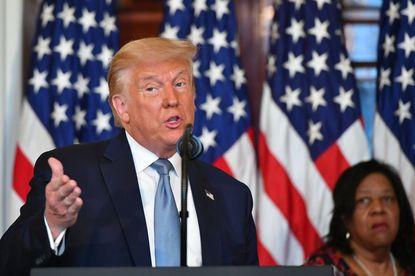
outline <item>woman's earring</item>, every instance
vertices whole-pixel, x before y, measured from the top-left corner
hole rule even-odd
[[[347,241],[348,240],[350,239],[350,233],[348,232],[346,232],[345,236]]]

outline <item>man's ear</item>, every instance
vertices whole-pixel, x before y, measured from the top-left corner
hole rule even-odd
[[[129,117],[127,101],[125,96],[120,94],[116,94],[112,96],[112,103],[122,123],[129,123]]]

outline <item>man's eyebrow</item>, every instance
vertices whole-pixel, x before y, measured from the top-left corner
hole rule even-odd
[[[187,72],[187,70],[185,69],[180,70],[179,73],[178,71],[176,75],[179,75]]]
[[[148,81],[150,80],[159,81],[159,79],[157,75],[148,75],[150,76],[145,76],[141,78],[137,79],[140,81]]]
[[[182,76],[183,75],[188,75],[188,72],[187,71],[189,70],[183,69],[179,71],[174,75],[174,78],[177,78]]]

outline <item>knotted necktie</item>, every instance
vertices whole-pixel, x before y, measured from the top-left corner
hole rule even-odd
[[[156,261],[156,266],[180,266],[180,225],[178,213],[173,194],[171,189],[169,177],[169,172],[172,168],[172,164],[166,159],[159,159],[150,166],[157,171],[160,176],[155,197],[154,220],[155,257]]]

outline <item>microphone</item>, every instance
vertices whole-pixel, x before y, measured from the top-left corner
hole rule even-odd
[[[203,146],[200,140],[191,133],[193,128],[191,124],[187,124],[185,128],[183,135],[178,141],[176,145],[177,152],[181,155],[182,159],[181,190],[181,209],[180,213],[181,223],[180,253],[180,262],[181,266],[187,266],[187,221],[188,215],[187,204],[188,182],[188,164],[190,160],[195,159],[201,155],[203,151]]]
[[[198,138],[192,134],[192,124],[187,124],[186,128],[182,137],[177,141],[176,145],[176,149],[179,154],[183,157],[183,155],[186,151],[184,147],[183,141],[186,140],[188,141],[188,148],[187,148],[189,156],[187,157],[191,160],[193,160],[197,158],[202,154],[204,149],[202,143],[199,138]]]

